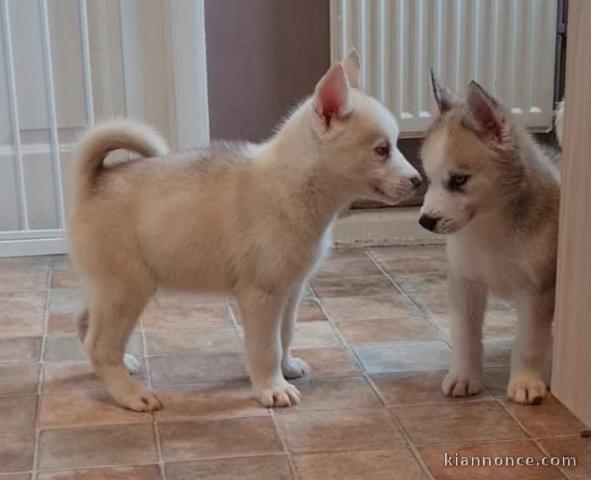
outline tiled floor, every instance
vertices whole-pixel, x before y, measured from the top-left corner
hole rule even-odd
[[[439,386],[449,358],[449,315],[444,279],[445,259],[440,247],[403,247],[336,251],[313,280],[302,303],[294,348],[314,369],[310,377],[296,381],[304,400],[297,408],[269,411],[253,401],[244,368],[239,319],[231,304],[219,298],[159,293],[144,315],[128,349],[143,358],[142,380],[158,391],[166,407],[155,415],[136,413],[119,408],[108,399],[92,371],[74,333],[72,315],[81,306],[81,285],[65,257],[0,260],[0,480],[155,480],[230,479],[253,480],[300,480],[531,479],[591,479],[591,439],[582,439],[579,432],[585,428],[552,397],[541,406],[523,407],[507,402],[504,397],[510,341],[515,320],[513,311],[501,302],[491,302],[486,331],[487,390],[478,397],[466,400],[443,398]],[[443,465],[445,452],[451,455],[529,455],[539,458],[546,454],[577,456],[578,468],[525,467],[521,468],[454,468]]]

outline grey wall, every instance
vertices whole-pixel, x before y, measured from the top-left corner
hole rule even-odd
[[[205,0],[205,14],[210,120],[211,138],[259,140],[266,137],[291,105],[312,92],[316,83],[330,65],[329,0]]]

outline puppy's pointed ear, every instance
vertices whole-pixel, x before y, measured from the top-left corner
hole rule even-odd
[[[345,58],[342,63],[348,80],[351,87],[355,88],[359,88],[360,84],[361,61],[359,54],[355,48],[352,48],[349,52]]]
[[[456,101],[446,88],[440,84],[434,73],[433,69],[430,69],[431,81],[434,97],[438,107],[440,113],[442,114],[446,112],[456,105]]]
[[[478,133],[491,138],[499,142],[503,141],[507,120],[505,112],[502,106],[475,81],[471,81],[467,88],[467,98],[466,103],[468,111],[466,113],[466,119],[471,127]]]
[[[315,112],[323,122],[326,130],[330,129],[336,119],[343,118],[351,112],[352,108],[352,103],[348,81],[342,64],[336,64],[324,75],[317,85],[315,90],[313,102]]]

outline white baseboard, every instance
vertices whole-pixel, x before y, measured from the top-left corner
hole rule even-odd
[[[405,245],[438,244],[444,243],[444,236],[432,234],[420,227],[417,221],[419,208],[415,207],[401,207],[393,208],[352,210],[345,216],[338,219],[333,232],[333,240],[336,246],[382,246]],[[67,253],[67,242],[63,237],[51,238],[8,240],[0,241],[0,257],[62,254]]]
[[[444,236],[430,233],[418,225],[419,207],[397,207],[395,208],[369,209],[351,210],[348,215],[338,219],[333,232],[333,242],[339,246],[384,246],[407,245],[438,244],[444,243]]]
[[[57,238],[24,239],[14,240],[6,240],[0,241],[0,258],[7,257],[46,255],[64,254],[68,252],[66,238],[55,237]]]

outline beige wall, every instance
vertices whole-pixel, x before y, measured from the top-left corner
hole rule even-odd
[[[205,0],[205,19],[207,46],[208,81],[211,137],[215,139],[225,138],[258,140],[268,135],[290,106],[312,91],[316,82],[328,67],[330,62],[329,0]]]

